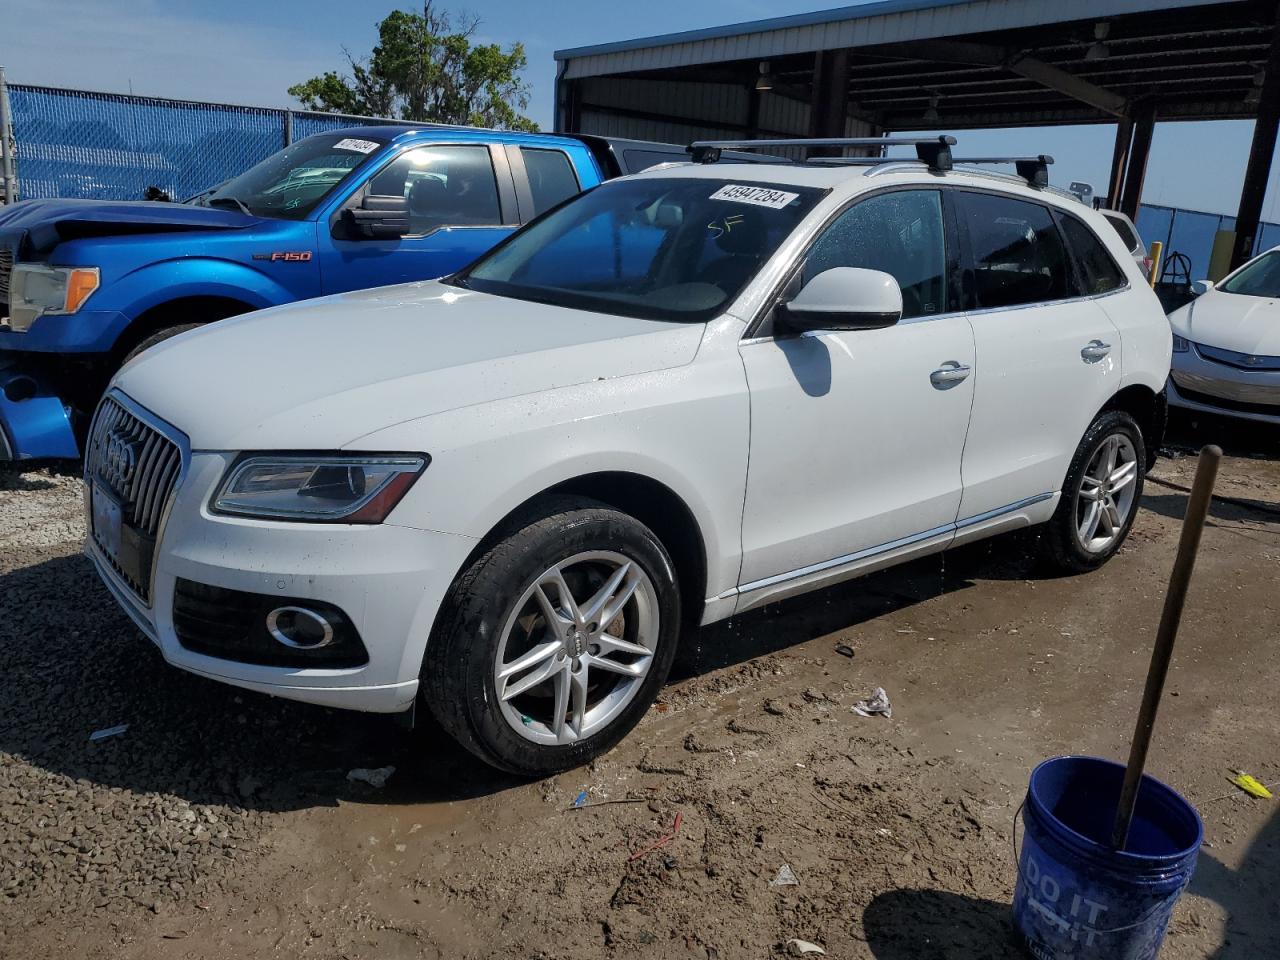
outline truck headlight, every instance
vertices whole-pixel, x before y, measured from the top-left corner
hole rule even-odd
[[[59,267],[42,264],[18,264],[13,268],[10,283],[10,328],[23,333],[41,316],[47,314],[74,314],[100,285],[100,272],[98,267]]]
[[[381,523],[410,488],[430,461],[426,455],[348,456],[287,455],[252,455],[233,465],[212,503],[213,512],[263,519],[370,524]]]

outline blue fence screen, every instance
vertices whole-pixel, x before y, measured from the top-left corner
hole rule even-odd
[[[1235,217],[1165,206],[1142,204],[1136,222],[1139,234],[1149,249],[1154,240],[1163,243],[1165,264],[1172,253],[1182,253],[1190,262],[1190,276],[1192,280],[1207,278],[1215,235],[1222,230],[1234,230]],[[1255,254],[1280,244],[1280,224],[1264,222],[1260,224],[1254,248]]]
[[[149,186],[159,187],[175,199],[184,199],[240,173],[282,148],[289,140],[344,127],[389,121],[275,109],[200,103],[9,84],[20,198],[141,199]]]

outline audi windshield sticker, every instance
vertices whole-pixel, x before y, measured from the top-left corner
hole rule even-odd
[[[350,150],[364,154],[367,154],[378,148],[378,142],[352,138],[346,138],[337,142],[334,146],[335,149],[344,150]]]
[[[710,199],[743,203],[777,209],[783,208],[798,198],[799,194],[762,187],[733,184],[727,184],[710,196]]]

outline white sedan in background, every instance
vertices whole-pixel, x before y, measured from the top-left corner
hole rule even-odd
[[[1174,335],[1171,378],[1167,390],[1171,406],[1264,422],[1280,424],[1280,247],[1266,251],[1218,283],[1196,281],[1198,297],[1169,316]]]

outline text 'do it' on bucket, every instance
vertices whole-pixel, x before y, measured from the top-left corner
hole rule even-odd
[[[1128,843],[1122,853],[1111,848],[1109,843],[1125,766],[1099,757],[1059,757],[1042,762],[1032,773],[1022,818],[1025,827],[1013,906],[1013,921],[1019,937],[1037,960],[1152,960],[1157,956],[1173,907],[1191,877],[1203,835],[1202,823],[1195,809],[1172,789],[1151,777],[1143,776]]]

